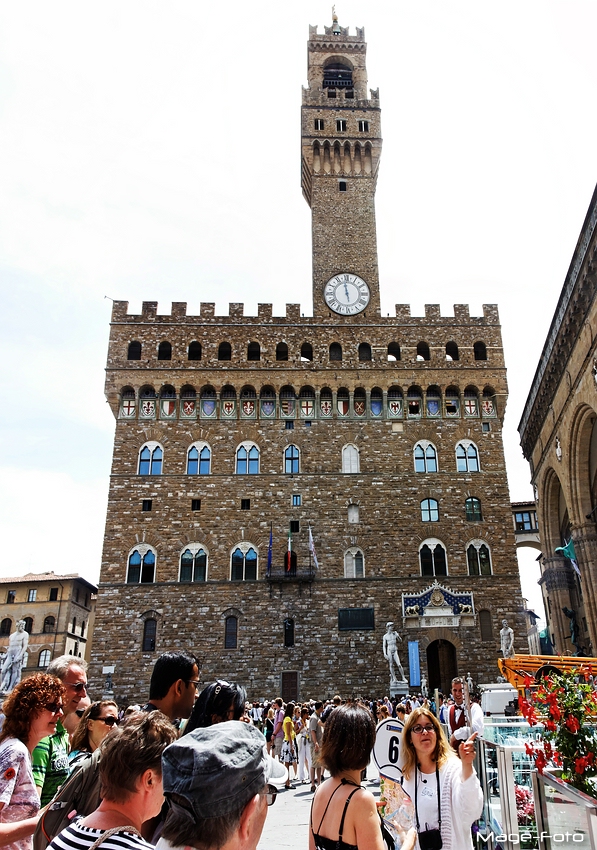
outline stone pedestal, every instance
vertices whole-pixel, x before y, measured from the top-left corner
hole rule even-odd
[[[403,697],[409,693],[409,687],[408,682],[405,681],[391,680],[389,689],[390,697],[398,696]]]

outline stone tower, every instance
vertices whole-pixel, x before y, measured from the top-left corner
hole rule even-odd
[[[367,96],[366,45],[362,27],[354,37],[334,19],[333,27],[325,27],[324,35],[318,34],[317,27],[310,27],[308,47],[308,88],[303,90],[302,115],[302,191],[312,210],[313,310],[314,317],[326,317],[335,321],[342,317],[366,319],[380,314],[379,282],[374,200],[382,143],[381,137],[379,91],[371,91],[371,98]]]
[[[157,654],[176,648],[191,649],[200,657],[203,683],[218,677],[244,683],[252,697],[312,698],[356,694],[382,695],[388,691],[389,671],[381,651],[386,622],[393,621],[403,640],[400,658],[414,690],[425,673],[430,687],[448,688],[452,675],[470,671],[477,682],[495,677],[501,619],[507,617],[516,634],[516,650],[521,651],[524,620],[501,433],[508,391],[496,305],[484,305],[482,316],[470,317],[467,305],[455,305],[453,315],[443,316],[438,305],[426,305],[424,316],[412,316],[408,305],[396,304],[394,316],[380,316],[374,202],[381,143],[378,96],[367,99],[364,32],[352,36],[336,23],[321,36],[312,27],[309,36],[309,88],[304,92],[302,114],[302,183],[313,216],[313,316],[304,315],[299,304],[287,304],[285,315],[274,316],[271,304],[259,304],[256,317],[245,315],[243,304],[230,304],[227,315],[216,315],[213,302],[201,303],[199,315],[187,315],[186,302],[173,302],[170,313],[159,312],[156,301],[144,301],[140,314],[129,314],[127,302],[114,302],[106,374],[106,396],[117,421],[93,648],[92,681],[100,687],[102,665],[115,665],[114,692],[122,703],[144,700]]]

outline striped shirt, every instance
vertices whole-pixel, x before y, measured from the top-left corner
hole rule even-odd
[[[103,834],[104,830],[97,829],[81,826],[81,819],[77,819],[52,840],[48,846],[48,850],[86,850],[92,846],[99,837]],[[121,831],[109,837],[100,845],[102,850],[154,850],[153,846],[140,837],[131,832],[127,832],[127,827],[123,826]]]

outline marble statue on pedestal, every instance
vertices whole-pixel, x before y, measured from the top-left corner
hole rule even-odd
[[[514,631],[509,627],[506,619],[502,619],[502,628],[500,632],[501,651],[504,658],[508,658],[514,655]]]
[[[383,651],[384,657],[389,663],[391,681],[390,682],[390,688],[399,682],[406,682],[406,678],[399,657],[397,647],[397,642],[402,640],[399,634],[395,631],[393,622],[386,623],[386,632],[383,637]],[[396,675],[396,666],[400,675],[400,680]]]
[[[427,698],[428,696],[428,686],[427,679],[425,675],[424,674],[421,680],[421,693],[423,697]]]
[[[467,673],[466,681],[468,689],[470,695],[473,691],[474,687],[474,682],[471,676],[470,672]]]
[[[22,667],[26,664],[29,635],[25,630],[25,621],[21,620],[17,622],[17,629],[10,637],[8,649],[2,668],[2,681],[0,689],[3,693],[8,693],[20,682],[22,673]]]

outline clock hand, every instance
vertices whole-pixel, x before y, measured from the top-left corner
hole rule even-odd
[[[344,286],[345,292],[347,300],[348,303],[350,300],[350,298],[347,285],[345,281]]]

